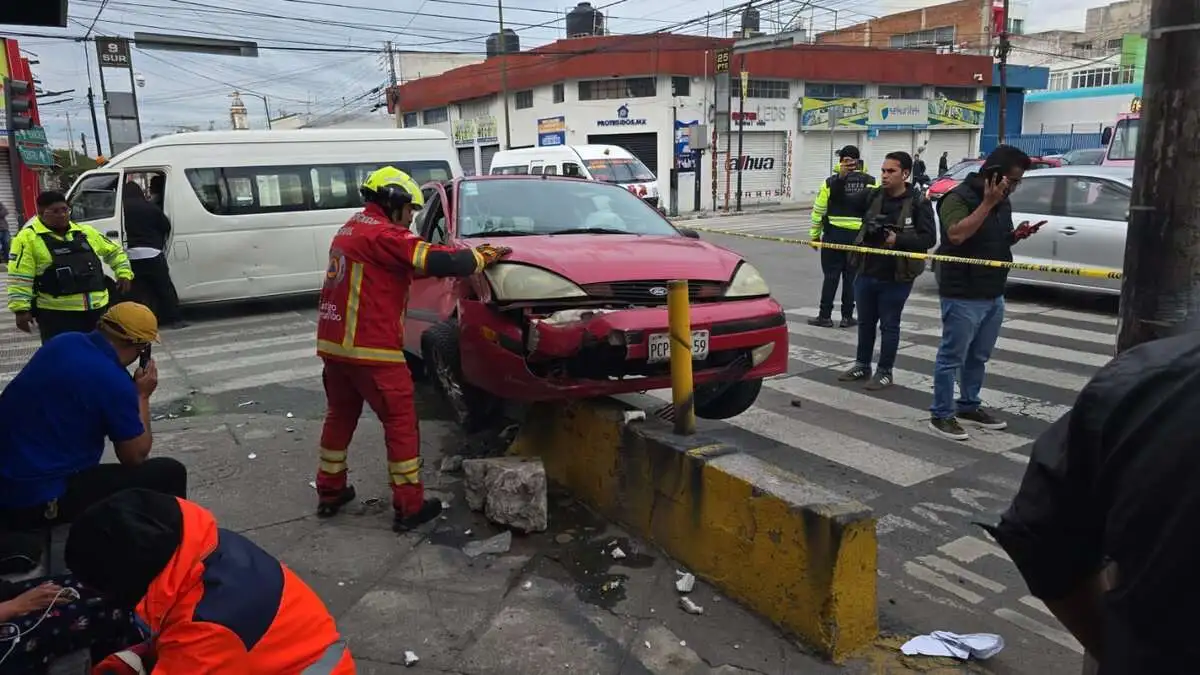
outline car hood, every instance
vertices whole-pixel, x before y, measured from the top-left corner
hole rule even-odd
[[[930,186],[929,190],[935,192],[943,192],[952,189],[958,182],[957,180],[945,178],[938,178]]]
[[[708,242],[679,236],[650,236],[603,234],[554,235],[463,239],[464,243],[473,247],[485,243],[512,248],[512,252],[505,260],[533,265],[552,271],[581,285],[622,281],[685,279],[700,281],[728,282],[742,258],[737,254]]]

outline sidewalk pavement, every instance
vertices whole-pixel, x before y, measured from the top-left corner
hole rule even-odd
[[[381,429],[374,417],[364,416],[350,453],[351,475],[361,499],[332,520],[316,520],[314,477],[320,421],[274,412],[185,417],[155,422],[155,455],[177,457],[190,468],[190,497],[213,511],[223,526],[243,533],[290,566],[322,596],[350,644],[361,673],[381,675],[405,672],[475,675],[579,674],[594,675],[823,675],[829,673],[911,673],[897,663],[894,643],[844,669],[823,663],[742,607],[700,582],[688,597],[705,609],[699,617],[682,612],[675,586],[676,566],[661,553],[602,521],[565,495],[551,493],[549,532],[515,536],[508,553],[470,558],[459,549],[467,542],[483,540],[502,531],[465,507],[460,478],[438,470],[443,455],[484,455],[489,438],[463,439],[448,421],[422,421],[421,428],[426,490],[451,505],[440,521],[418,533],[392,533]],[[944,670],[926,658],[918,670],[928,673],[978,672],[958,665]],[[614,541],[628,556],[618,562],[610,556]],[[414,667],[404,667],[407,650],[421,659]]]
[[[790,202],[792,203],[757,206],[746,206],[739,212],[732,209],[728,210],[710,210],[695,212],[684,212],[676,216],[671,216],[669,219],[675,222],[703,219],[732,217],[772,213],[784,213],[798,211],[810,211],[813,205],[811,202]]]

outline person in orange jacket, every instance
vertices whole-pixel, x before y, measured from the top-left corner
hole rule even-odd
[[[313,590],[284,565],[243,536],[219,527],[212,513],[188,500],[141,489],[124,490],[88,508],[71,526],[65,550],[66,563],[80,583],[103,594],[116,607],[133,608],[151,637],[148,643],[109,656],[93,669],[94,675],[123,675],[151,671],[156,675],[258,675],[355,675],[355,663],[328,610]]]
[[[319,356],[324,360],[323,381],[327,399],[327,411],[322,434],[317,482],[319,516],[330,517],[356,497],[355,489],[347,483],[347,453],[365,401],[379,417],[384,429],[396,532],[406,531],[436,518],[442,511],[440,500],[425,500],[420,476],[419,435],[412,378],[405,361],[403,320],[410,286],[414,276],[465,277],[478,273],[509,253],[510,249],[485,245],[472,249],[428,244],[409,229],[415,212],[424,206],[421,188],[405,173],[393,167],[384,167],[368,176],[360,190],[366,206],[339,230],[332,241],[325,283],[321,292],[317,333]]]

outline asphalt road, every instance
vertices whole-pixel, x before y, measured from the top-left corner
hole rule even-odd
[[[854,330],[816,329],[804,322],[815,310],[821,279],[817,252],[807,247],[705,233],[704,238],[742,253],[763,273],[791,317],[790,375],[770,381],[754,409],[726,423],[703,423],[701,427],[813,482],[871,505],[880,518],[880,595],[883,629],[911,634],[940,630],[1001,633],[1009,646],[989,664],[996,673],[1075,672],[1080,648],[1028,592],[1013,566],[973,522],[994,522],[1018,486],[1031,441],[1070,406],[1081,386],[1114,353],[1116,300],[1026,291],[1010,296],[1005,327],[985,385],[984,402],[1010,424],[1006,432],[974,432],[970,441],[960,443],[933,436],[927,427],[932,365],[941,329],[931,275],[923,275],[906,309],[895,388],[874,395],[835,379],[852,362],[856,339]],[[252,412],[319,420],[324,410],[319,361],[314,356],[315,311],[311,300],[192,312],[190,327],[166,333],[156,353],[162,375],[154,412],[160,417]],[[692,221],[684,224],[765,235],[804,237],[808,213],[785,212]],[[0,324],[0,385],[6,383],[33,351],[37,341]]]
[[[1068,408],[1087,379],[1115,353],[1117,299],[1016,288],[1009,293],[1004,327],[985,382],[984,403],[1010,426],[1003,432],[973,431],[969,442],[954,442],[934,435],[927,427],[932,388],[932,366],[940,336],[940,315],[932,274],[922,275],[904,313],[895,387],[872,395],[856,384],[840,384],[836,377],[853,363],[857,330],[813,328],[805,320],[815,314],[821,280],[818,253],[809,247],[702,232],[703,238],[740,252],[760,270],[790,315],[790,375],[770,382],[754,409],[726,423],[701,424],[721,439],[734,442],[812,482],[870,504],[880,519],[880,599],[884,627],[907,631],[993,632],[1002,635],[1009,646],[990,664],[1004,672],[1078,672],[1080,647],[1029,593],[1014,566],[975,522],[995,523],[1019,485],[1032,441]],[[770,236],[806,238],[808,214],[792,212],[699,220],[694,226]]]

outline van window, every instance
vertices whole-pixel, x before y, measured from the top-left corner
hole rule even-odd
[[[70,200],[72,211],[71,218],[77,222],[83,222],[113,217],[116,213],[117,193],[119,174],[113,173],[91,175],[81,181],[73,191]]]
[[[208,212],[218,215],[268,213],[349,208],[360,208],[362,204],[359,187],[371,173],[385,166],[393,166],[409,174],[418,185],[452,179],[452,169],[447,161],[431,161],[384,162],[364,164],[326,164],[299,166],[280,166],[186,169],[185,174],[197,198]]]
[[[568,162],[563,164],[563,176],[578,177],[582,175],[581,168],[578,164]]]
[[[544,166],[540,164],[535,166],[530,166],[529,173],[533,175],[542,175]]]
[[[595,160],[587,160],[586,165],[594,180],[621,184],[653,181],[657,178],[638,159],[599,159]]]
[[[514,166],[492,167],[491,171],[491,175],[525,175],[529,173],[528,165],[520,165],[518,166]]]
[[[544,169],[544,175],[557,175],[557,165],[546,165]]]

